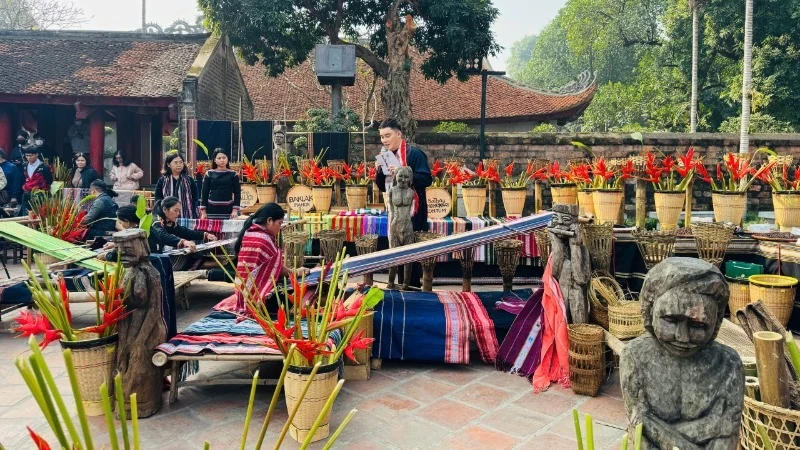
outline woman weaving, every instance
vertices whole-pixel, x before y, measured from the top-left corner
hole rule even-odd
[[[151,253],[164,253],[164,247],[178,248],[187,248],[193,251],[197,248],[194,241],[216,241],[217,237],[213,234],[189,229],[177,224],[177,220],[181,217],[182,205],[176,197],[167,197],[155,204],[154,211],[157,217],[151,228],[151,236],[155,237],[149,240]],[[182,255],[172,258],[173,269],[177,271],[196,270],[203,264],[204,256],[193,253],[188,255]]]
[[[249,298],[258,298],[267,301],[267,308],[270,313],[277,312],[277,303],[274,296],[271,296],[275,282],[281,277],[289,276],[293,273],[299,276],[308,274],[309,270],[305,268],[289,269],[283,264],[283,253],[276,242],[284,220],[285,212],[277,203],[270,203],[263,206],[245,222],[234,248],[237,255],[235,293],[218,304],[214,309],[246,315],[247,311],[244,293],[245,289]]]

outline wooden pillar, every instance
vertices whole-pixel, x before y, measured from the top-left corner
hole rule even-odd
[[[497,183],[489,182],[488,190],[489,206],[489,217],[497,217],[496,198],[496,191]]]
[[[103,169],[103,161],[105,134],[103,115],[102,111],[98,111],[93,114],[90,119],[89,142],[90,163],[92,167],[100,173]]]
[[[753,334],[761,401],[765,403],[783,408],[789,408],[789,386],[792,381],[780,378],[786,371],[782,370],[781,365],[785,365],[784,352],[784,337],[774,332],[762,331]]]
[[[542,181],[535,181],[534,186],[534,214],[538,213],[542,208],[543,203],[542,196]]]
[[[640,229],[645,229],[646,218],[647,214],[647,197],[646,199],[647,181],[640,179],[636,179],[636,227]]]
[[[685,213],[684,228],[691,228],[691,219],[693,203],[693,179],[687,184],[686,191]]]
[[[4,149],[6,153],[6,158],[9,158],[11,150],[13,146],[14,140],[13,131],[9,115],[6,111],[0,111],[0,148]]]

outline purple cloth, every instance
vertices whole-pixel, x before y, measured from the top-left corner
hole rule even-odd
[[[533,375],[541,360],[543,317],[543,288],[535,291],[519,313],[514,321],[499,350],[496,360],[496,368],[501,371],[519,375],[530,379]]]

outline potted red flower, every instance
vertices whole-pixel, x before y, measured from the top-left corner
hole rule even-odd
[[[577,202],[579,206],[581,214],[594,215],[593,197],[591,167],[588,163],[578,163],[570,166],[569,174],[569,179],[576,184],[577,190]]]
[[[504,169],[504,177],[500,180],[501,192],[504,208],[508,217],[518,217],[522,215],[527,194],[527,187],[531,180],[544,177],[546,169],[541,169],[534,172],[534,166],[532,161],[528,161],[526,168],[514,177],[514,162],[509,163]]]
[[[793,159],[789,154],[782,156],[770,156],[767,170],[761,171],[760,179],[769,185],[773,191],[772,196],[775,215],[775,221],[782,231],[791,231],[791,227],[800,227],[800,166],[790,167]]]
[[[485,170],[483,162],[479,162],[474,172],[465,168],[461,169],[459,175],[450,179],[455,183],[461,184],[462,188],[462,195],[466,212],[466,217],[478,217],[483,215],[487,199],[487,187],[490,182],[500,182],[500,177],[494,164]]]
[[[306,163],[301,165],[300,175],[305,179],[312,189],[313,202],[316,212],[325,214],[330,211],[332,196],[332,187],[336,181],[343,178],[342,175],[328,167],[321,167],[320,163],[315,159],[311,159]]]
[[[629,160],[621,163],[608,164],[602,156],[594,161],[592,165],[593,183],[592,181],[594,211],[598,223],[601,224],[608,222],[618,224],[619,213],[624,201],[623,181],[632,177],[634,173],[633,161]]]
[[[705,173],[701,162],[695,160],[694,149],[690,147],[684,155],[674,158],[670,156],[665,156],[659,161],[654,153],[648,152],[646,157],[644,171],[646,175],[645,181],[651,182],[655,190],[654,196],[656,211],[662,230],[669,231],[677,228],[677,223],[683,210],[685,202],[687,186],[698,171],[697,167],[700,166],[701,177]]]
[[[707,180],[710,184],[712,189],[712,202],[716,222],[729,222],[739,226],[746,211],[747,193],[752,183],[770,168],[763,166],[758,170],[753,163],[755,157],[760,153],[776,156],[774,152],[766,148],[760,148],[752,154],[727,153],[723,158],[723,162],[716,165],[716,175],[713,179],[710,175]]]
[[[357,167],[350,166],[345,162],[342,168],[342,176],[346,183],[345,192],[349,211],[361,208],[365,208],[367,203],[368,187],[370,180],[367,172],[365,163],[362,161]]]
[[[258,203],[263,204],[274,202],[276,197],[276,187],[271,181],[270,175],[272,162],[264,158],[254,163],[245,157],[242,166],[242,176],[256,185],[256,190],[258,199]]]
[[[553,204],[578,204],[577,195],[578,189],[577,185],[573,180],[569,171],[564,169],[558,161],[552,161],[548,167],[546,173],[546,177],[549,181]]]

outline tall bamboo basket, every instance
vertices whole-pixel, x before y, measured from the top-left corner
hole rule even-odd
[[[779,226],[781,231],[790,232],[793,227],[800,227],[800,191],[775,191],[772,196],[775,215],[775,223]]]
[[[682,192],[668,191],[656,191],[654,195],[656,212],[662,231],[669,231],[677,229],[677,224],[682,213],[686,198],[686,193]]]
[[[775,316],[776,319],[785,327],[787,326],[792,313],[798,280],[792,277],[777,275],[762,274],[758,275],[752,275],[748,278],[750,285],[750,299],[754,302],[760,300],[764,303]]]
[[[550,237],[548,231],[544,228],[534,231],[534,236],[540,258],[541,266],[546,266],[548,261],[551,250],[551,244]]]
[[[348,185],[345,189],[347,204],[349,210],[355,210],[361,208],[365,208],[367,203],[367,197],[368,191],[367,186],[355,185]]]
[[[462,186],[462,194],[467,217],[478,217],[483,216],[487,200],[487,190],[485,186]]]
[[[581,216],[582,215],[595,215],[593,199],[593,190],[589,189],[580,189],[577,194],[577,199]]]
[[[729,302],[730,318],[731,322],[739,324],[736,316],[736,312],[750,303],[750,291],[749,280],[742,278],[743,279],[730,278],[726,277],[729,287]]]
[[[257,192],[258,202],[262,204],[272,203],[276,201],[277,190],[275,184],[268,184],[264,185],[257,185],[256,188]]]
[[[428,258],[420,261],[423,269],[422,289],[424,292],[428,292],[432,291],[433,273],[436,262],[436,257],[432,258]],[[415,234],[415,242],[421,242],[438,239],[443,236],[437,233],[422,231],[417,231]]]
[[[743,192],[712,191],[712,203],[716,222],[730,222],[737,226],[741,225],[742,219],[746,211],[747,193]]]
[[[504,207],[507,217],[520,217],[523,211],[527,194],[527,187],[510,187],[508,188],[502,188],[501,193]]]
[[[623,301],[616,305],[609,305],[609,332],[620,340],[625,340],[637,337],[644,333],[644,329],[640,302],[636,301]]]
[[[302,267],[305,262],[305,255],[309,234],[304,230],[298,231],[285,231],[281,233],[284,247],[284,264],[290,268]]]
[[[289,428],[290,436],[298,442],[304,442],[312,427],[338,382],[338,374],[339,362],[320,367],[305,396],[300,403],[298,411]],[[300,396],[309,377],[311,367],[300,367],[290,366],[285,376],[284,385],[285,398],[288,410],[292,411],[298,403]],[[329,412],[313,436],[312,442],[320,440],[329,436],[330,432],[329,426],[330,416]]]
[[[576,185],[571,183],[567,183],[565,184],[551,184],[550,190],[551,192],[553,204],[571,204],[578,205],[578,190]]]
[[[355,238],[355,242],[356,250],[358,255],[364,255],[376,251],[378,243],[378,235],[374,234],[365,234],[367,235],[362,235]],[[373,273],[364,274],[364,285],[373,285]]]
[[[599,271],[595,271],[592,276],[588,291],[588,295],[590,302],[590,316],[593,322],[598,325],[607,330],[609,329],[609,318],[608,309],[609,305],[617,305],[626,299],[621,287],[611,275],[606,272]]]
[[[577,394],[581,395],[596,396],[603,384],[605,371],[604,331],[600,326],[588,324],[568,324],[569,350],[569,359],[570,384],[573,391]]]
[[[662,261],[667,258],[673,256],[675,244],[677,237],[673,231],[652,232],[644,231],[637,229],[631,233],[643,258],[646,268],[649,270]]]
[[[759,425],[764,428],[774,450],[786,450],[800,448],[800,411],[783,408],[761,402],[745,395],[741,425],[740,440],[741,447],[746,450],[761,450],[766,448],[758,430]]]
[[[457,253],[462,270],[462,292],[471,292],[471,284],[474,261],[474,248],[470,248],[466,249],[462,249]]]
[[[332,193],[333,191],[331,186],[312,186],[312,201],[316,212],[323,214],[327,213],[330,211],[332,199]]]
[[[112,374],[115,364],[118,339],[118,334],[103,338],[96,338],[97,334],[92,334],[95,338],[77,341],[59,341],[63,350],[70,349],[72,353],[79,390],[84,408],[87,416],[102,416],[104,412],[100,392],[100,386],[105,383],[109,386],[113,386],[113,378]]]
[[[620,189],[598,189],[592,193],[596,223],[603,223],[610,222],[618,225],[620,212],[624,198],[624,192]]]
[[[497,261],[503,280],[503,291],[511,291],[513,287],[513,279],[520,260],[520,250],[522,246],[522,241],[515,239],[508,239],[496,243],[494,247]]]
[[[324,263],[328,264],[333,262],[341,251],[345,240],[345,230],[337,229],[329,229],[327,230],[320,230],[317,232],[315,237],[320,240],[320,247]]]
[[[692,226],[692,233],[695,240],[697,251],[700,258],[714,265],[719,268],[724,259],[727,248],[733,236],[734,227],[721,223],[694,223]]]
[[[593,270],[610,271],[613,246],[613,225],[610,223],[597,224],[586,224],[582,225],[584,243],[589,251]]]

